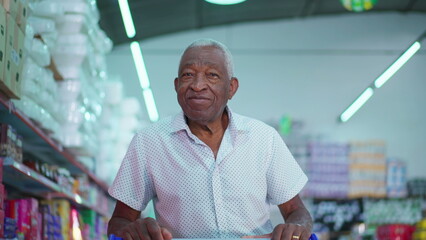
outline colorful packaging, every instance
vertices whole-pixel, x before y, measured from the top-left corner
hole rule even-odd
[[[4,226],[5,212],[2,210],[0,210],[0,238],[4,238]]]
[[[412,235],[415,229],[415,227],[411,225],[405,224],[390,224],[386,225],[382,225],[378,227],[376,231],[376,235],[378,240],[393,240],[397,239],[402,240],[410,240],[412,239]]]
[[[5,189],[4,185],[0,183],[0,210],[4,210],[4,201],[6,198]]]

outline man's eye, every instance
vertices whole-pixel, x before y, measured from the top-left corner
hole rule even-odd
[[[209,73],[208,75],[211,77],[219,77],[219,75],[215,73]]]
[[[182,76],[183,77],[193,76],[193,74],[191,73],[183,73]]]

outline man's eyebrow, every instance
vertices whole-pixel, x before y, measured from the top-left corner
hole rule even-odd
[[[194,62],[190,62],[185,64],[181,66],[182,68],[186,67],[190,67],[198,64],[205,65],[212,67],[217,67],[218,69],[219,65],[217,64],[212,62],[206,61],[200,62],[202,63],[195,61]]]

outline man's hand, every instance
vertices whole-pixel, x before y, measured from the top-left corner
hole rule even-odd
[[[274,240],[278,240],[282,239],[283,240],[308,240],[311,234],[310,230],[306,227],[302,226],[304,225],[296,224],[289,223],[287,224],[280,224],[275,227],[272,234],[271,239]]]
[[[275,227],[272,233],[267,234],[263,235],[247,236],[242,237],[244,238],[269,238],[272,240],[308,240],[311,234],[310,229],[299,224],[296,224],[288,223],[286,224],[280,224]]]
[[[113,234],[126,240],[172,240],[172,235],[169,230],[165,228],[160,226],[156,220],[152,218],[140,218],[140,211],[135,210],[131,208],[125,204],[117,200],[116,206],[113,213],[108,225],[108,234]]]
[[[172,240],[172,235],[166,228],[162,227],[152,218],[146,218],[144,219],[139,219],[127,225],[121,229],[119,235],[126,240]]]

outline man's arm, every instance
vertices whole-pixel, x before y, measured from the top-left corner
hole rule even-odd
[[[312,231],[312,224],[313,226],[312,218],[302,201],[297,194],[295,197],[285,203],[278,206],[283,217],[285,221],[285,224],[280,224],[276,226],[272,234],[272,239],[305,240],[309,239]]]
[[[151,240],[170,240],[172,236],[169,231],[165,228],[160,227],[158,223],[152,218],[148,218],[142,219],[139,217],[141,212],[133,209],[128,206],[120,201],[117,201],[114,211],[110,220],[108,224],[108,235],[113,234],[128,240],[150,239]]]

